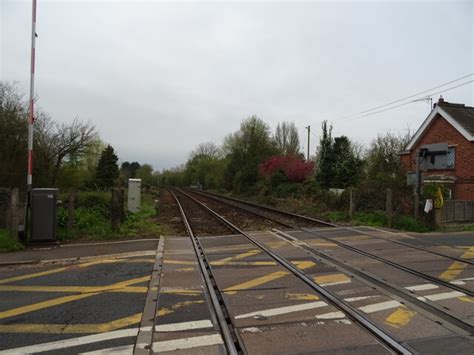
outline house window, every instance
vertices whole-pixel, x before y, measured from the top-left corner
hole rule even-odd
[[[450,169],[454,169],[455,167],[455,147],[449,147],[448,150],[447,157],[446,168]]]

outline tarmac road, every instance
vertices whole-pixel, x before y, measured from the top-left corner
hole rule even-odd
[[[48,258],[54,254],[56,260],[64,256],[70,259],[55,265],[49,263],[26,265],[5,266],[0,268],[0,353],[42,353],[55,354],[88,352],[99,349],[125,346],[129,351],[133,345],[143,310],[153,263],[155,259],[157,239],[140,242],[86,245],[75,247],[61,248],[49,251],[30,251],[23,254],[24,260],[40,254]],[[71,259],[86,256],[90,257],[79,263],[71,263]]]

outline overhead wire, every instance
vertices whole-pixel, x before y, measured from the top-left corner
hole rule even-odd
[[[423,94],[430,94],[426,96],[436,95],[438,93],[430,93],[432,91],[469,77],[474,76],[474,72],[461,77],[436,86],[426,90],[395,100],[385,104],[381,105],[352,114],[340,117],[339,119],[346,119],[355,117],[359,116],[362,117],[367,117],[364,114],[368,113],[375,110],[385,107],[419,96]],[[452,88],[444,89],[441,93],[452,89],[461,86],[468,84],[473,81],[469,81],[458,86]],[[414,101],[408,101],[410,102],[399,105],[392,107],[395,108],[400,107],[412,102]],[[376,112],[383,112],[386,110],[380,110]]]
[[[412,100],[395,106],[389,107],[385,109],[367,113],[366,114],[354,117],[347,117],[346,120],[357,119],[366,117],[370,116],[387,111],[394,109],[411,104],[415,102],[417,102],[417,100]],[[445,89],[434,93],[431,93],[430,96],[444,93],[465,85],[472,83],[474,80],[470,80],[470,81],[448,88]]]

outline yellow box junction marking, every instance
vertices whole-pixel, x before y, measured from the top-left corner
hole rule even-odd
[[[262,252],[259,250],[250,250],[250,251],[240,254],[230,257],[225,258],[217,261],[211,262],[211,265],[224,265],[228,263],[233,261],[238,260],[257,255],[258,254]]]
[[[42,309],[51,307],[55,306],[86,298],[97,295],[103,292],[115,290],[122,289],[130,285],[143,282],[150,280],[150,276],[142,277],[124,281],[106,286],[99,286],[94,288],[90,290],[86,293],[82,293],[78,295],[66,296],[61,297],[37,303],[8,310],[9,311],[0,312],[0,319],[3,319],[35,311]]]
[[[56,334],[73,333],[98,333],[107,332],[126,327],[131,325],[140,323],[142,314],[141,312],[136,314],[106,323],[88,324],[22,324],[0,325],[0,333],[52,333]]]
[[[404,326],[408,324],[417,313],[416,312],[409,309],[404,306],[400,306],[392,313],[385,319],[385,323],[395,328],[399,328]]]
[[[286,298],[292,300],[310,301],[314,301],[319,299],[319,297],[315,295],[311,294],[303,293],[286,293]]]
[[[474,247],[468,247],[468,249],[461,257],[461,258],[470,259],[474,258]]]
[[[164,307],[159,309],[157,313],[158,316],[162,316],[167,315],[172,313],[176,310],[190,306],[196,304],[200,304],[204,303],[204,300],[197,300],[195,301],[187,301],[179,302],[171,306],[171,308],[166,308]]]
[[[325,284],[339,282],[349,281],[350,279],[349,277],[344,274],[340,273],[336,273],[338,274],[334,274],[319,276],[314,277],[315,282],[319,284]]]
[[[449,281],[456,279],[464,270],[467,266],[468,264],[463,262],[455,261],[448,268],[448,269],[439,275],[440,278],[444,280]]]
[[[235,294],[239,291],[248,289],[265,284],[283,277],[290,274],[290,272],[284,271],[278,271],[247,281],[224,289],[224,293],[231,295]],[[303,261],[301,262],[295,262],[295,263],[299,269],[307,269],[317,264],[311,261]]]

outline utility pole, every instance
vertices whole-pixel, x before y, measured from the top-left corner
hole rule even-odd
[[[307,134],[307,161],[309,161],[310,153],[310,125],[308,125],[308,126],[304,128],[307,129],[308,133]]]
[[[29,107],[28,132],[28,154],[27,177],[27,199],[25,209],[25,220],[24,222],[25,238],[27,237],[28,215],[30,204],[32,185],[33,159],[33,144],[34,122],[35,119],[34,114],[34,85],[35,63],[35,51],[36,29],[36,0],[32,0],[32,17],[31,40],[31,56],[30,60],[31,64],[30,71],[30,84]]]

